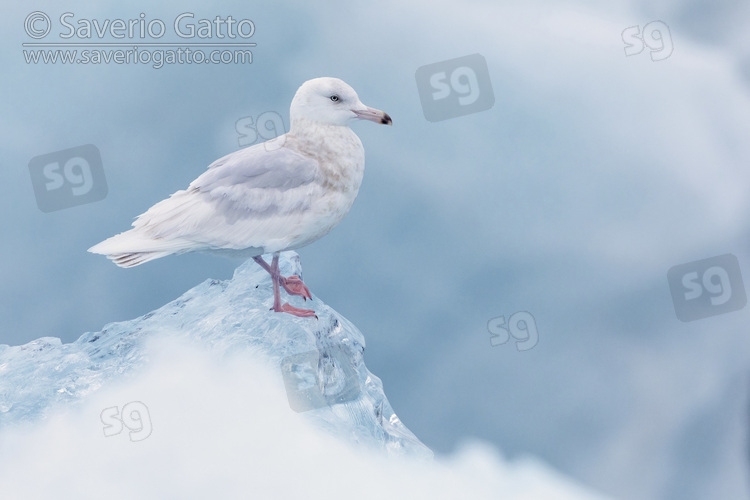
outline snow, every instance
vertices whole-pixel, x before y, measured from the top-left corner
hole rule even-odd
[[[354,325],[314,297],[319,320],[269,312],[271,284],[266,272],[250,260],[238,268],[230,281],[206,281],[163,307],[135,320],[107,325],[101,332],[87,333],[71,344],[62,344],[58,338],[42,338],[21,346],[0,346],[0,495],[3,499],[94,498],[268,498],[345,498],[604,499],[531,457],[509,461],[487,443],[468,442],[452,455],[435,457],[398,419],[384,394],[381,381],[364,366],[364,336]],[[301,274],[298,256],[292,252],[282,254],[282,272]]]

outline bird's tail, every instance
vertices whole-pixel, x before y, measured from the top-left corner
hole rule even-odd
[[[155,259],[178,253],[184,252],[189,246],[185,242],[153,239],[143,235],[135,228],[106,239],[87,250],[92,253],[104,255],[118,266],[125,268],[133,267]]]

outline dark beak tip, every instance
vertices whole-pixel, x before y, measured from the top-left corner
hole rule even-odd
[[[386,113],[384,113],[384,115],[381,121],[382,124],[391,125],[392,125],[392,120],[390,116]]]

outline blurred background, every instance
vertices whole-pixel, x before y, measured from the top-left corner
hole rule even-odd
[[[240,2],[66,2],[6,7],[0,23],[2,71],[0,183],[4,236],[0,242],[1,343],[16,345],[49,335],[70,343],[83,333],[154,310],[203,280],[229,278],[238,262],[205,255],[172,256],[126,271],[85,249],[127,228],[135,216],[196,178],[213,160],[288,127],[288,106],[300,83],[317,76],[337,76],[353,86],[364,103],[389,112],[395,125],[353,124],[366,149],[367,167],[359,198],[345,221],[325,238],[300,251],[305,281],[315,294],[357,325],[367,338],[366,365],[382,379],[391,404],[407,426],[437,453],[449,452],[467,436],[491,441],[510,457],[534,455],[583,482],[619,498],[657,499],[750,498],[748,451],[750,347],[745,291],[750,274],[750,140],[750,4],[734,1],[494,2],[388,2],[368,5]],[[192,64],[32,62],[44,50],[24,43],[252,43],[252,63]],[[158,39],[73,34],[60,21],[62,14],[76,30],[92,20],[163,20],[167,33]],[[65,168],[66,150],[86,145],[97,148],[107,188],[94,176],[91,199],[34,190],[47,183],[64,191],[87,183],[83,166]],[[250,38],[221,38],[228,28],[188,40],[176,36],[173,21],[184,12],[183,33],[202,19],[251,19],[255,30]],[[48,15],[50,32],[43,37],[45,18],[28,19],[34,10]],[[45,172],[40,169],[58,157],[59,169]]]

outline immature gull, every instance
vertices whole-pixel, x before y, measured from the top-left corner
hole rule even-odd
[[[363,119],[389,125],[393,122],[387,113],[364,105],[350,86],[338,78],[317,78],[305,82],[297,91],[290,106],[290,132],[275,139],[235,152],[217,160],[185,190],[181,190],[153,206],[134,221],[132,229],[112,237],[90,248],[90,252],[105,255],[120,267],[132,267],[164,256],[194,251],[205,251],[252,258],[271,274],[274,290],[273,310],[303,317],[315,316],[314,310],[296,308],[280,300],[280,285],[290,294],[312,299],[309,290],[298,276],[283,277],[279,272],[279,252],[300,248],[322,237],[338,224],[349,211],[358,193],[364,170],[364,151],[361,141],[348,125],[354,120]],[[267,253],[274,253],[270,266],[261,256]]]

